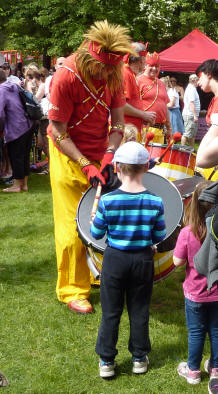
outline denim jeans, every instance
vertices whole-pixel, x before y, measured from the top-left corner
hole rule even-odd
[[[208,302],[202,303],[194,302],[186,298],[185,299],[185,307],[186,317],[188,332],[188,365],[191,370],[199,370],[203,351],[206,334],[208,333],[210,341],[211,352],[210,361],[210,366],[218,368],[218,302]]]

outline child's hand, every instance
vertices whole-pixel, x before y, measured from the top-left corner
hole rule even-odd
[[[157,157],[154,159],[156,165],[160,165],[161,163],[161,161],[159,159],[161,158]]]

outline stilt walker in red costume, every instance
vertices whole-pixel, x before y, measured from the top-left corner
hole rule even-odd
[[[48,129],[50,150],[50,171],[53,201],[58,277],[56,290],[58,299],[67,304],[70,310],[82,313],[92,312],[92,306],[88,300],[90,289],[90,273],[86,261],[86,250],[78,236],[75,221],[78,203],[84,193],[90,185],[110,183],[113,179],[112,167],[111,163],[115,152],[123,138],[124,120],[123,107],[125,103],[122,81],[122,65],[123,55],[130,52],[134,55],[127,29],[117,25],[112,25],[105,21],[98,21],[92,26],[85,35],[85,39],[75,54],[69,56],[55,74],[52,85],[50,103],[49,118],[51,122]],[[108,136],[108,125],[109,115],[111,119],[111,126],[110,133]]]
[[[160,70],[160,61],[159,56],[156,52],[152,53],[148,52],[146,56],[146,61],[145,70],[143,74],[139,75],[137,79],[139,86],[142,99],[144,104],[143,109],[145,111],[152,111],[156,113],[156,117],[154,126],[148,123],[145,131],[154,132],[155,136],[152,142],[156,142],[162,144],[164,143],[164,129],[166,126],[166,135],[167,141],[170,141],[172,129],[171,128],[170,118],[167,106],[169,99],[167,93],[166,88],[163,82],[158,79],[158,77]]]
[[[145,112],[143,109],[144,107],[144,103],[141,97],[139,88],[136,76],[144,70],[145,64],[145,57],[147,53],[146,48],[148,46],[140,42],[135,42],[131,44],[137,56],[129,54],[124,56],[123,76],[124,80],[124,92],[126,99],[126,103],[124,109],[124,115],[125,124],[132,124],[137,127],[138,132],[137,141],[141,142],[142,133],[142,128],[143,124],[149,123],[152,125],[155,121],[156,116],[155,112],[149,111]]]

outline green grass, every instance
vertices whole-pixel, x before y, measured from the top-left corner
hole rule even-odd
[[[55,393],[90,394],[163,393],[177,394],[184,393],[207,393],[208,378],[204,372],[201,385],[192,386],[177,375],[176,368],[178,363],[187,359],[187,335],[185,323],[182,283],[184,276],[184,270],[176,271],[167,278],[154,286],[151,309],[150,332],[152,347],[149,370],[147,374],[135,377],[131,371],[131,360],[127,348],[129,328],[128,318],[126,310],[122,316],[118,346],[119,353],[117,357],[117,375],[115,379],[108,381],[100,379],[98,373],[98,358],[94,350],[97,332],[101,316],[99,289],[93,288],[90,297],[95,309],[95,313],[85,316],[68,311],[67,307],[57,301],[55,292],[56,278],[56,265],[53,232],[52,203],[48,176],[35,175],[30,176],[29,193],[8,194],[0,193],[0,211],[1,215],[0,228],[0,298],[1,302],[0,317],[0,369],[7,375],[10,385],[2,389],[2,393],[19,394],[46,394]],[[204,361],[209,355],[209,345],[207,340],[204,355]]]

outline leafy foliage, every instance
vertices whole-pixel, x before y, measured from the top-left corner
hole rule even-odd
[[[108,19],[109,22],[121,24],[128,27],[134,40],[150,41],[149,50],[161,50],[173,44],[194,29],[198,28],[210,37],[216,41],[218,33],[216,19],[217,4],[215,0],[197,0],[193,2],[186,0],[94,0],[33,0],[29,3],[25,0],[7,1],[0,0],[0,46],[10,49],[20,49],[37,50],[41,53],[52,55],[67,55],[76,49],[83,39],[83,34],[92,23],[96,20]],[[4,29],[7,40],[5,44],[2,34]]]

